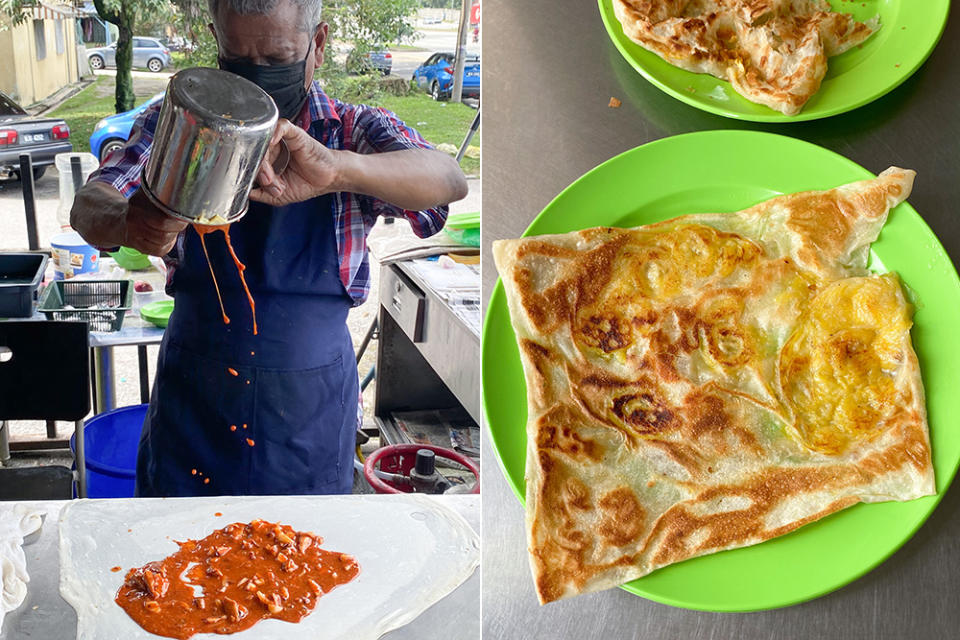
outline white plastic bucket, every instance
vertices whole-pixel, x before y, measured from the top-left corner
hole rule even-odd
[[[68,279],[83,273],[97,272],[99,268],[99,251],[87,244],[77,232],[71,231],[55,235],[51,240],[51,253],[54,266],[54,274],[55,280]]]

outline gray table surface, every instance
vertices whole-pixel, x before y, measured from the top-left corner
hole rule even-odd
[[[960,63],[960,18],[954,14],[930,59],[898,89],[866,106],[846,114],[808,123],[769,125],[741,122],[702,112],[661,92],[634,71],[607,38],[595,1],[568,2],[487,0],[484,9],[484,150],[483,281],[485,305],[497,277],[490,255],[490,242],[496,238],[517,237],[554,196],[589,169],[619,153],[649,141],[691,131],[734,128],[768,131],[804,139],[838,152],[876,173],[893,164],[919,172],[910,202],[938,236],[956,265],[960,256]],[[655,603],[615,589],[539,607],[526,559],[522,509],[496,465],[487,464],[483,482],[483,626],[485,639],[683,638],[692,640],[738,638],[960,638],[960,487],[954,486],[917,534],[877,569],[836,592],[807,603],[783,609],[747,614],[723,614],[689,611]],[[619,110],[607,107],[610,96],[623,100]],[[496,458],[485,432],[484,455]]]
[[[77,613],[59,594],[59,511],[67,501],[45,501],[24,503],[45,513],[45,522],[39,534],[30,537],[24,549],[29,577],[28,593],[24,603],[16,610],[7,614],[0,632],[0,640],[20,640],[30,638],[41,640],[73,640],[76,636]],[[452,592],[429,608],[409,624],[382,636],[383,640],[417,640],[437,636],[439,630],[450,628],[458,630],[456,636],[446,636],[465,640],[480,638],[480,569]],[[433,498],[463,517],[476,532],[480,530],[480,496],[437,496]]]

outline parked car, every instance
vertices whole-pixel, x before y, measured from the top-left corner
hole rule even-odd
[[[370,50],[361,54],[355,49],[351,50],[348,54],[346,62],[346,70],[350,73],[356,73],[360,74],[367,73],[372,70],[376,70],[385,75],[390,75],[392,68],[392,54],[385,46],[377,46]]]
[[[24,153],[29,153],[32,162],[34,178],[39,179],[44,173],[47,167],[54,163],[54,157],[60,153],[70,153],[73,149],[70,139],[70,129],[63,119],[38,116],[31,116],[6,94],[0,92],[0,176],[5,177],[11,176],[20,179],[19,156]]]
[[[446,100],[450,98],[453,89],[455,54],[450,52],[439,52],[432,55],[413,72],[412,81],[417,87],[430,93],[435,100]],[[480,55],[468,53],[465,58],[462,97],[480,98]]]
[[[153,72],[159,72],[171,65],[171,58],[169,49],[158,40],[154,38],[140,37],[133,37],[133,59],[132,66],[136,68],[145,68]],[[116,42],[108,46],[90,49],[86,52],[91,69],[97,70],[116,66]]]
[[[91,152],[102,162],[112,151],[123,146],[129,137],[131,129],[137,117],[150,106],[161,101],[165,94],[161,92],[153,96],[147,101],[131,110],[122,113],[109,116],[100,120],[95,126],[94,130],[89,139]]]

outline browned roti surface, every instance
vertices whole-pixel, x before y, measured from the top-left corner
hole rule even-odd
[[[876,239],[890,209],[909,195],[914,172],[891,167],[877,178],[824,191],[781,196],[736,213],[692,215],[633,229],[601,228],[494,243],[494,257],[504,284],[526,376],[528,398],[527,515],[529,556],[541,602],[617,585],[674,562],[709,553],[759,543],[858,502],[911,499],[935,492],[919,364],[910,343],[911,312],[896,274],[872,275],[866,269],[869,244]]]
[[[796,115],[818,90],[827,69],[827,58],[837,55],[866,40],[878,27],[876,20],[861,24],[848,14],[833,12],[827,0],[613,0],[614,11],[628,37],[673,65],[698,73],[708,73],[731,83],[735,91],[748,99],[789,115]]]

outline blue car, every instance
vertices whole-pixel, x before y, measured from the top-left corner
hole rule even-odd
[[[148,101],[129,111],[109,116],[99,121],[89,139],[91,152],[100,159],[101,163],[114,150],[123,146],[127,140],[134,122],[139,115],[150,106],[162,100],[165,93],[159,93],[151,97]]]
[[[435,100],[446,100],[450,98],[453,89],[455,54],[447,51],[434,54],[418,67],[413,73],[412,82],[419,88],[429,92]],[[462,97],[479,98],[480,94],[480,55],[468,53],[465,60]]]

